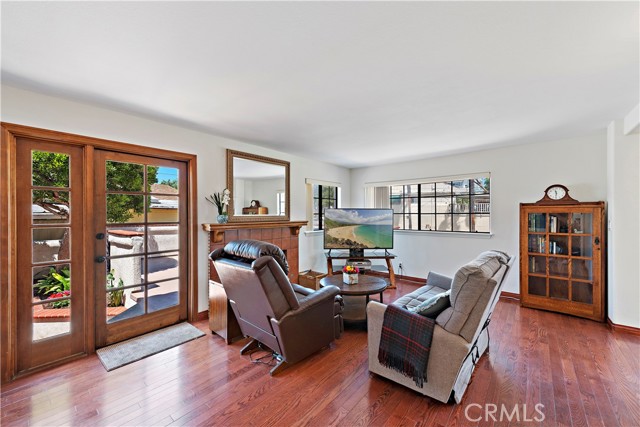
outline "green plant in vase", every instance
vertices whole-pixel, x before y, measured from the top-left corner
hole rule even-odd
[[[228,222],[228,213],[227,211],[230,200],[230,190],[225,188],[222,192],[214,193],[208,197],[205,197],[205,199],[216,206],[218,213],[217,219],[218,223],[224,224]]]

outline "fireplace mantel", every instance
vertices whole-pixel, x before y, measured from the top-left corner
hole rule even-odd
[[[220,224],[214,223],[206,224],[208,223],[202,224],[203,230],[212,233],[211,243],[221,243],[229,240],[225,238],[225,232],[229,231],[242,230],[269,229],[273,229],[288,228],[292,236],[298,236],[301,227],[307,225],[308,221],[287,221],[277,222],[256,222],[232,223]],[[259,233],[254,233],[252,234],[256,235]],[[250,239],[254,237],[246,237]]]

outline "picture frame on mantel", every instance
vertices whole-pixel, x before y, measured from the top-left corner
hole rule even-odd
[[[228,210],[230,223],[249,222],[290,222],[290,163],[286,161],[248,153],[227,149],[227,188],[232,192]],[[250,206],[253,201],[259,201],[259,206],[265,208],[257,213],[246,214],[246,208]],[[284,210],[282,210],[280,201],[284,197]],[[284,195],[281,193],[284,188]]]

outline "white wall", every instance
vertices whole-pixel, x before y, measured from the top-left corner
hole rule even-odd
[[[323,177],[328,180],[349,184],[349,170],[333,165],[280,152],[233,140],[99,107],[2,85],[1,90],[1,121],[135,144],[196,154],[198,158],[198,223],[214,223],[217,215],[216,207],[204,200],[206,196],[226,188],[226,148],[290,161],[291,189],[291,220],[306,220],[305,178],[310,176]],[[198,236],[198,261],[199,311],[207,310],[208,246],[208,234],[201,230]],[[300,242],[300,269],[311,268],[317,261],[318,254],[322,255],[322,240],[312,235],[308,236],[301,233]],[[348,184],[343,197],[349,200]]]
[[[277,192],[285,190],[284,183],[284,178],[276,178],[274,179],[257,179],[253,180],[249,179],[237,179],[236,182],[243,181],[245,186],[243,204],[237,207],[236,211],[241,213],[243,207],[250,207],[251,200],[257,200],[260,204],[260,206],[268,208],[268,213],[274,216],[277,212]]]
[[[492,236],[414,232],[395,232],[393,253],[399,255],[394,264],[402,263],[407,276],[426,277],[427,272],[431,270],[452,276],[462,264],[472,259],[483,250],[497,249],[519,257],[519,202],[534,202],[542,198],[544,189],[552,184],[559,183],[567,186],[572,197],[580,201],[604,201],[607,195],[606,174],[606,134],[604,130],[579,138],[507,147],[450,156],[352,170],[351,181],[351,201],[353,207],[364,206],[364,184],[371,182],[426,178],[481,172],[491,172]],[[519,258],[517,258],[504,287],[507,292],[519,293]]]
[[[639,194],[640,168],[640,137],[638,133],[625,135],[623,131],[623,120],[616,120],[609,125],[607,130],[608,192],[608,204],[609,224],[607,244],[608,250],[608,316],[613,323],[640,328],[640,198]],[[627,126],[630,132],[638,126]]]

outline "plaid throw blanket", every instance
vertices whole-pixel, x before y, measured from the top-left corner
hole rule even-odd
[[[413,313],[394,305],[388,305],[384,315],[378,358],[379,362],[383,365],[413,379],[418,387],[422,387],[427,378],[426,373],[435,320]]]

